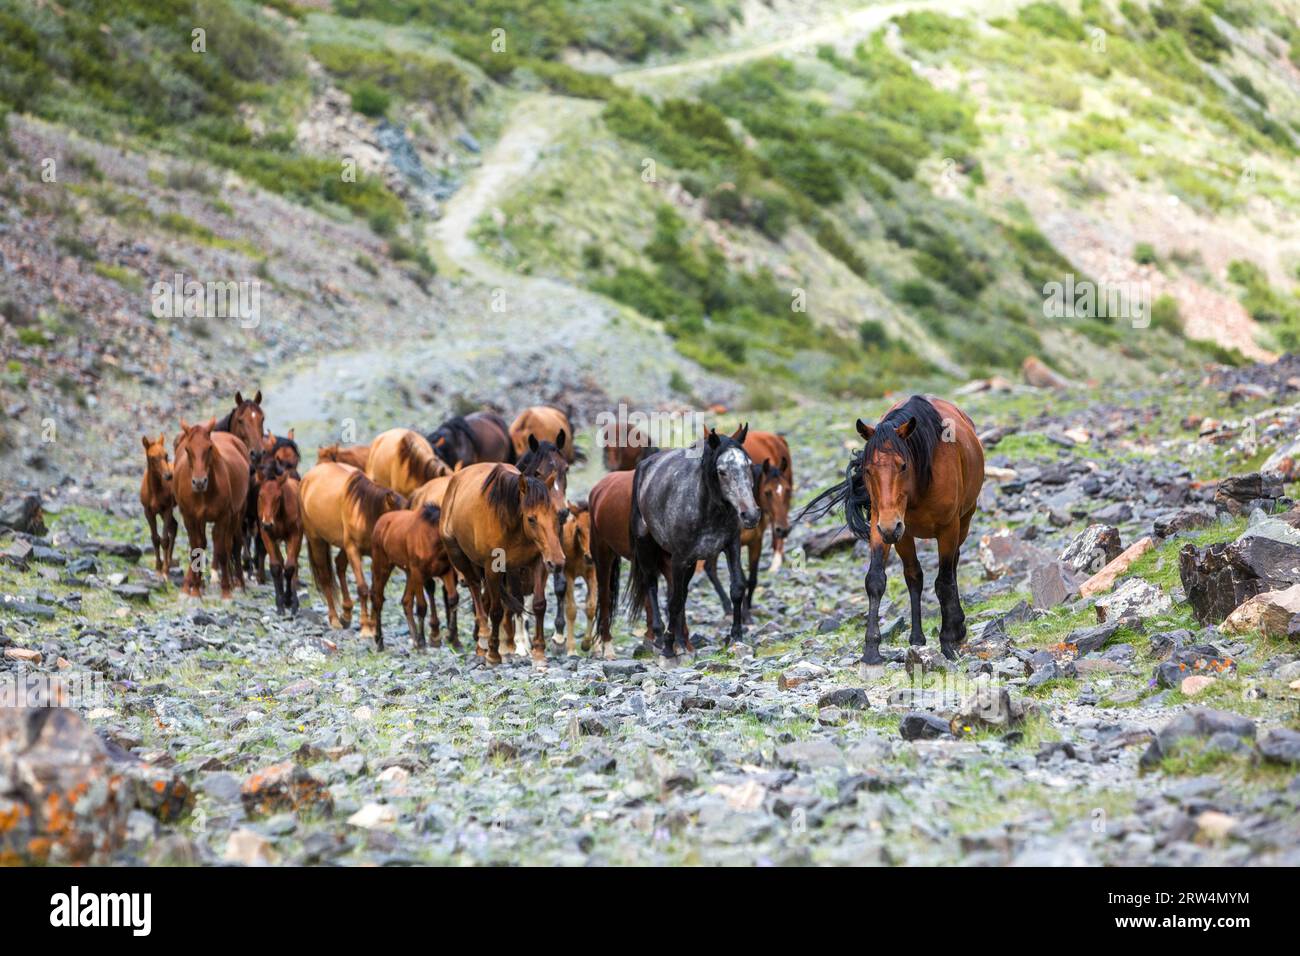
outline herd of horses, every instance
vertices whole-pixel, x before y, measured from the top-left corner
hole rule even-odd
[[[865,445],[851,456],[843,481],[819,493],[793,518],[794,467],[784,436],[741,426],[729,436],[708,428],[689,448],[659,448],[629,426],[601,428],[598,438],[607,472],[582,499],[569,497],[568,471],[581,456],[567,412],[544,404],[524,409],[511,423],[489,410],[450,418],[427,435],[408,428],[389,429],[366,444],[319,447],[316,464],[304,472],[293,431],[278,436],[267,430],[260,391],[248,399],[237,391],[231,412],[201,424],[182,422],[169,454],[165,434],[141,439],[147,458],[139,496],[150,528],[157,573],[167,578],[173,565],[178,509],[188,537],[190,560],[184,562],[183,593],[198,597],[213,572],[226,599],[252,575],[264,585],[268,560],[278,614],[298,612],[298,562],[304,539],[313,579],[333,628],[349,628],[357,604],[361,635],[383,649],[382,612],[387,581],[397,567],[406,574],[402,605],[414,647],[443,643],[435,596],[440,582],[449,644],[460,649],[457,612],[462,585],[473,599],[475,651],[493,665],[516,651],[517,623],[532,613],[531,656],[544,662],[548,577],[556,596],[555,639],[576,653],[576,579],[586,581],[584,652],[613,658],[612,618],[619,603],[622,564],[630,566],[623,604],[630,617],[646,620],[645,640],[667,659],[694,650],[685,611],[691,580],[702,568],[731,618],[727,644],[738,639],[750,618],[765,534],[771,531],[773,575],[780,571],[791,524],[842,508],[846,525],[870,546],[865,586],[869,601],[863,663],[881,664],[879,610],[891,546],[899,552],[911,601],[911,644],[924,644],[917,538],[934,538],[939,550],[940,646],[954,658],[966,635],[955,570],[984,477],[983,451],[970,418],[947,401],[915,396],[892,407],[875,427],[856,422]],[[718,558],[727,556],[729,588],[718,577]],[[355,603],[346,582],[349,568],[356,586]],[[668,613],[659,604],[662,579]]]

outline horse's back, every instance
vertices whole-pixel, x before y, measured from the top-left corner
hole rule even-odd
[[[451,480],[452,475],[444,475],[432,479],[419,487],[410,497],[410,510],[417,511],[425,505],[433,504],[441,507],[448,486]]]
[[[450,476],[442,497],[440,527],[442,535],[453,540],[467,556],[474,560],[480,559],[481,543],[492,513],[483,490],[483,484],[494,469],[503,466],[498,463],[485,462],[465,466]]]
[[[518,415],[508,431],[517,457],[528,451],[528,435],[534,435],[539,441],[543,440],[558,444],[558,438],[561,432],[566,433],[566,441],[562,454],[571,464],[574,459],[574,449],[572,427],[566,414],[558,409],[548,406],[533,406],[526,409]]]
[[[308,470],[301,480],[299,486],[299,501],[304,531],[310,537],[321,538],[338,547],[342,546],[344,535],[344,508],[347,484],[352,475],[361,474],[360,469],[338,462],[321,462]]]

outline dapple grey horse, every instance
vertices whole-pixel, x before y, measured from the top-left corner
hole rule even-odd
[[[727,644],[741,637],[745,586],[740,565],[740,530],[756,526],[761,514],[753,496],[751,462],[742,445],[749,426],[743,425],[733,436],[719,436],[712,428],[706,437],[689,448],[662,451],[639,462],[634,473],[631,511],[632,573],[625,604],[632,615],[641,614],[647,594],[651,598],[652,626],[657,649],[666,658],[676,657],[676,644],[688,647],[685,616],[686,595],[697,564],[726,551],[734,616]],[[668,632],[665,636],[658,599],[658,575],[662,569],[669,577]]]

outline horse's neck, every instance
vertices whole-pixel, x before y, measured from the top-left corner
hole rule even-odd
[[[146,480],[150,497],[156,502],[162,502],[171,496],[171,489],[165,481],[160,477],[152,466],[147,466],[146,473]]]

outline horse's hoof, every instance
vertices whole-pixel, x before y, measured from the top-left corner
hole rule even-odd
[[[956,661],[959,656],[959,644],[955,643],[945,643],[941,642],[941,649],[943,656],[949,660]]]
[[[493,665],[500,665],[502,662],[502,656],[498,653],[488,652],[485,656],[487,663]]]
[[[603,642],[603,648],[602,654],[605,660],[612,660],[616,659],[615,649],[612,640]]]
[[[563,646],[566,642],[566,635],[561,631],[557,631],[552,636],[552,642],[557,646]]]
[[[858,673],[861,680],[866,681],[876,680],[884,676],[884,668],[883,664],[875,665],[859,662],[858,669]]]

